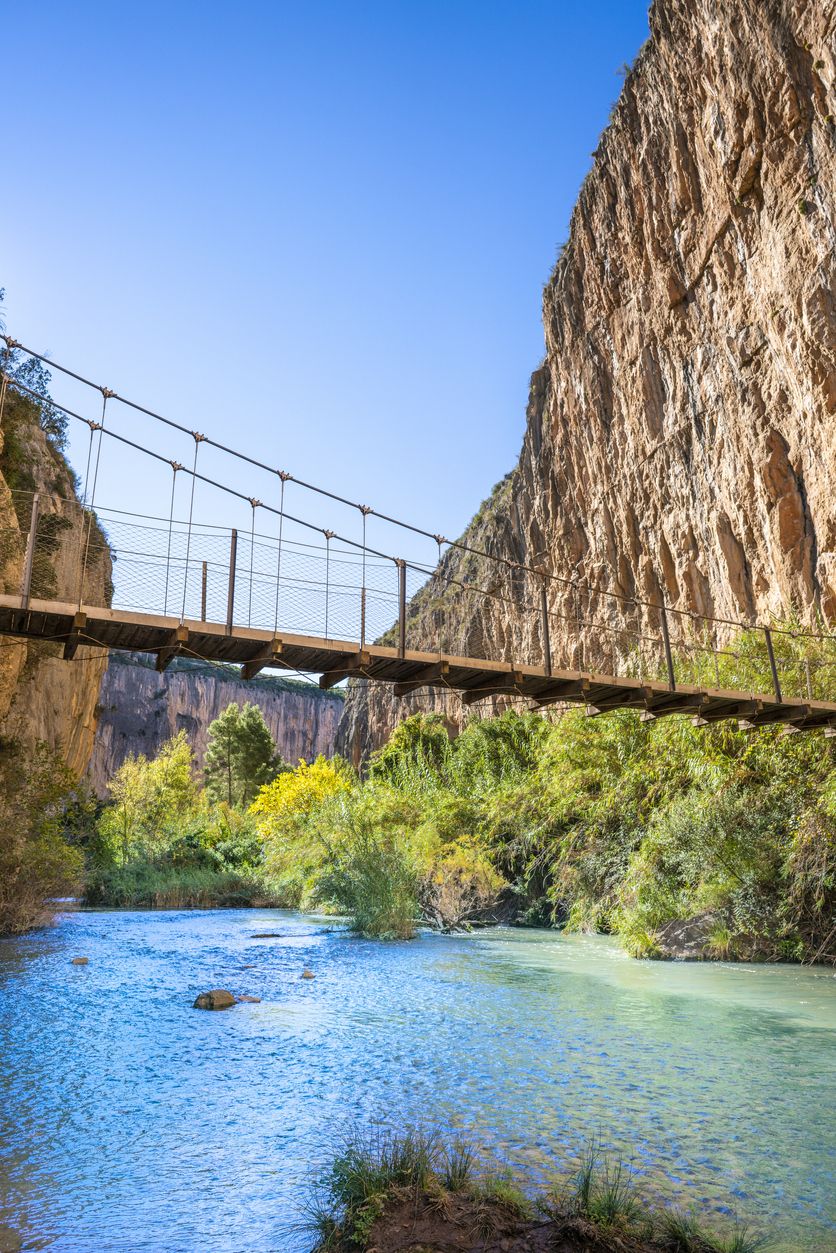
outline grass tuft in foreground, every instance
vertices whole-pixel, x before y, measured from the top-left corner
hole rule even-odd
[[[508,1175],[479,1171],[473,1147],[460,1140],[445,1149],[436,1133],[413,1129],[399,1135],[387,1131],[350,1137],[316,1185],[307,1228],[314,1236],[316,1253],[346,1253],[374,1249],[377,1253],[438,1248],[467,1250],[479,1243],[516,1253],[532,1248],[581,1247],[588,1253],[683,1253],[754,1253],[763,1243],[740,1225],[724,1237],[705,1230],[695,1214],[651,1209],[639,1195],[630,1169],[605,1157],[593,1141],[584,1151],[573,1173],[551,1190],[534,1205]]]

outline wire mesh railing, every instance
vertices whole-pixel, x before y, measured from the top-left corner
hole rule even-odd
[[[361,650],[376,639],[396,648],[563,672],[660,681],[668,686],[771,694],[773,699],[836,700],[836,646],[832,632],[776,623],[736,622],[666,605],[662,599],[636,599],[498,553],[484,553],[464,541],[451,541],[299,480],[116,395],[49,361],[49,366],[97,393],[97,417],[92,419],[41,396],[8,370],[15,353],[37,355],[3,334],[6,346],[0,395],[0,417],[8,393],[80,422],[88,433],[81,501],[34,490],[12,493],[16,522],[0,532],[0,576],[6,594],[19,595],[22,608],[33,599],[55,599],[83,606],[109,606],[138,613],[356,643]],[[166,476],[169,516],[149,516],[99,504],[112,480],[102,471],[101,452],[108,442]],[[188,466],[172,459],[114,428],[112,414],[116,405],[190,440]],[[219,481],[206,472],[205,447],[271,476],[268,504]],[[343,535],[288,509],[291,486],[352,511],[358,528]],[[369,523],[389,525],[438,549],[422,561],[389,555],[369,542]],[[231,508],[201,514],[195,490],[220,493]],[[233,506],[251,524],[218,525],[216,517],[229,517]],[[176,513],[175,500],[186,484],[188,516]]]

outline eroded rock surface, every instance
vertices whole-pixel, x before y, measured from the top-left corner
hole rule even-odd
[[[87,553],[85,584],[90,597],[98,604],[109,603],[111,572],[110,554],[97,531],[88,545],[73,478],[68,465],[37,424],[37,412],[19,396],[8,391],[0,440],[6,474],[0,473],[0,587],[6,594],[20,591],[33,491],[40,491],[41,513],[32,594],[74,602],[78,594],[79,575],[84,549]],[[5,640],[0,652],[0,737],[30,744],[40,740],[59,753],[76,775],[81,775],[88,765],[95,733],[99,687],[107,662],[99,648],[80,645],[72,662],[63,661],[63,645],[55,642]]]
[[[291,763],[333,753],[343,702],[341,694],[323,693],[317,689],[283,688],[268,679],[246,682],[221,667],[176,663],[163,674],[157,673],[149,657],[112,655],[101,686],[99,722],[88,773],[96,793],[104,797],[110,779],[129,753],[153,756],[167,739],[184,729],[200,765],[203,761],[210,723],[231,703],[258,705],[283,757]]]
[[[623,596],[579,605],[571,588],[551,582],[552,642],[559,664],[605,662],[571,625],[590,612],[618,627],[630,622],[629,598],[664,599],[675,608],[747,621],[795,612],[803,621],[836,619],[836,72],[833,5],[817,0],[656,0],[650,12],[651,38],[634,65],[573,212],[570,237],[544,292],[545,359],[532,378],[524,443],[519,464],[466,534],[471,544]],[[514,609],[533,592],[508,584],[506,604],[448,585],[449,578],[485,585],[498,569],[455,551],[411,607],[410,644],[436,647],[443,627],[445,649],[537,662],[543,657],[536,615]],[[410,709],[381,689],[360,684],[349,700],[338,742],[357,761]],[[461,716],[459,702],[423,695],[420,706],[436,705],[455,723]]]

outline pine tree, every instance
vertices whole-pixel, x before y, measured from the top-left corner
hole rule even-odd
[[[251,803],[261,786],[271,781],[285,766],[278,756],[275,743],[258,707],[246,701],[242,707],[232,702],[211,724],[208,731],[208,744],[204,761],[204,775],[207,794],[212,801],[245,807]]]

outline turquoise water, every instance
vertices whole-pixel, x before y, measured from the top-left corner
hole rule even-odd
[[[274,911],[69,914],[53,928],[0,944],[0,1248],[261,1253],[311,1248],[299,1226],[312,1174],[348,1125],[413,1122],[467,1131],[485,1151],[521,1170],[533,1186],[563,1167],[590,1134],[630,1161],[648,1191],[722,1215],[734,1212],[752,1221],[780,1250],[836,1250],[836,979],[832,971],[791,967],[637,963],[605,939],[499,929],[467,937],[424,936],[413,943],[378,944],[331,931],[323,920]],[[217,985],[263,998],[218,1014],[191,1010],[196,993]],[[86,968],[69,965],[74,954],[90,957]],[[280,939],[253,939],[261,931],[281,932]],[[309,982],[298,977],[307,965],[317,976]]]

